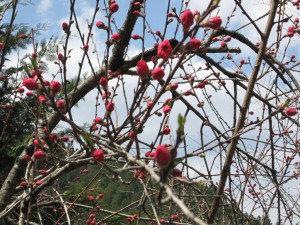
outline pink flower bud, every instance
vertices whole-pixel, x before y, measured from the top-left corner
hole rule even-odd
[[[42,139],[34,139],[33,144],[36,148],[43,148],[43,147],[45,143],[46,142]]]
[[[147,104],[147,106],[149,109],[153,107],[153,102],[151,101],[150,100]]]
[[[166,114],[170,113],[171,109],[169,105],[165,105],[163,108],[164,115],[165,114]]]
[[[110,113],[115,109],[115,107],[114,103],[110,102],[109,101],[106,107],[107,112]]]
[[[20,183],[21,188],[22,186],[24,189],[27,185],[27,182],[23,181]]]
[[[105,77],[101,77],[99,83],[102,87],[107,87],[108,83],[107,79]]]
[[[179,217],[176,213],[175,215],[172,215],[171,218],[174,222],[175,221],[179,219]]]
[[[31,78],[23,78],[22,84],[29,90],[34,91],[32,90],[37,90],[38,88],[38,86],[35,79]]]
[[[105,24],[101,21],[97,21],[99,22],[96,22],[96,26],[100,29],[105,29],[106,28]]]
[[[103,118],[97,117],[93,120],[95,122],[93,123],[100,124],[101,124],[103,120],[101,119]]]
[[[164,59],[165,60],[166,60],[172,56],[172,53],[173,49],[169,40],[167,39],[163,41],[159,44],[159,45],[157,49],[157,54],[159,57]]]
[[[100,128],[96,125],[95,125],[91,127],[92,132],[93,131],[96,131]]]
[[[58,139],[58,135],[55,133],[51,133],[49,136],[50,141],[51,140],[55,140]]]
[[[137,34],[135,34],[130,37],[135,40],[140,39],[142,38]]]
[[[151,151],[149,151],[145,153],[145,157],[149,157],[151,153]]]
[[[42,104],[48,101],[48,98],[46,96],[42,95],[41,94],[38,98],[39,103]]]
[[[294,26],[290,26],[292,27],[288,27],[287,34],[289,37],[293,37],[294,36],[296,27]]]
[[[57,55],[59,60],[62,61],[64,61],[64,57],[62,53],[58,53],[58,55]]]
[[[25,39],[29,37],[25,34],[21,34],[19,37],[22,39]]]
[[[296,109],[292,108],[293,107],[289,107],[284,110],[287,115],[291,117],[296,115],[297,113]]]
[[[67,22],[63,22],[62,24],[62,28],[66,33],[69,29],[69,26]]]
[[[205,82],[199,82],[197,86],[197,87],[203,89],[201,88],[205,88],[206,84]]]
[[[111,38],[112,41],[115,42],[119,42],[121,39],[121,35],[118,33],[114,34],[113,34]]]
[[[104,154],[103,150],[99,149],[97,149],[93,151],[93,156],[94,160],[100,162],[104,160]]]
[[[166,145],[161,145],[156,148],[154,156],[154,160],[157,162],[160,167],[164,167],[168,165],[170,163],[171,159],[171,155]]]
[[[33,155],[34,155],[35,159],[39,160],[44,158],[46,156],[45,152],[41,151],[42,150],[38,150],[36,151],[35,151]]]
[[[170,85],[170,89],[173,91],[177,89],[178,87],[178,83],[171,83]]]
[[[64,136],[59,139],[64,142],[68,142],[69,141],[69,137],[68,136]]]
[[[145,76],[149,74],[149,72],[150,72],[147,64],[146,61],[142,60],[139,60],[137,64],[137,74],[140,76]]]
[[[68,142],[70,138],[68,136],[64,136],[59,139],[64,142]]]
[[[25,157],[24,157],[27,162],[30,162],[31,160],[31,156],[29,155],[25,155]]]
[[[165,219],[160,219],[159,223],[160,222],[162,224],[166,223],[165,222]]]
[[[118,11],[119,7],[120,6],[116,3],[112,3],[109,8],[110,9],[110,13],[112,14]]]
[[[59,99],[60,100],[57,100],[56,104],[57,108],[62,109],[66,108],[65,107],[65,102],[64,101]]]
[[[136,139],[136,135],[132,130],[131,132],[130,130],[129,135],[130,140],[135,140]]]
[[[139,2],[134,2],[134,6],[138,7],[142,7],[141,3]]]
[[[158,67],[154,69],[151,74],[153,79],[157,80],[161,80],[164,76],[165,75],[164,70],[160,67]]]
[[[184,94],[185,96],[189,96],[193,94],[192,90],[187,90]]]
[[[227,37],[226,37],[224,41],[226,42],[230,42],[231,41],[231,37],[229,36]]]
[[[186,28],[188,28],[193,25],[194,21],[194,17],[193,13],[189,10],[186,10],[182,12],[181,17],[181,21],[182,25]]]
[[[186,45],[187,50],[190,50],[195,51],[199,49],[201,45],[202,44],[200,40],[193,38],[194,39],[190,39],[190,40]]]
[[[222,49],[223,48],[226,48],[227,47],[227,43],[224,41],[222,41],[220,45]]]
[[[25,91],[26,90],[22,87],[19,87],[17,90],[18,93],[24,93]]]
[[[161,33],[158,29],[156,32],[155,30],[155,34],[159,36],[161,35]]]
[[[52,81],[50,85],[50,89],[55,93],[56,93],[60,92],[61,88],[61,84],[60,83],[56,81]]]
[[[213,17],[205,21],[201,24],[202,26],[207,27],[214,29],[218,29],[221,25],[222,23],[222,19],[218,16],[214,16],[216,17]]]
[[[134,11],[133,14],[135,17],[139,17],[140,16],[140,12],[138,11]]]
[[[92,196],[87,196],[87,198],[89,201],[93,201],[94,199],[94,197]]]
[[[89,47],[88,43],[87,45],[86,43],[83,47],[83,49],[86,53],[88,51]]]
[[[166,135],[170,134],[171,131],[169,127],[165,127],[163,130],[163,134]]]

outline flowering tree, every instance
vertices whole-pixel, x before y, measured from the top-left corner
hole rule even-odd
[[[250,8],[251,3],[239,0],[225,1],[212,0],[199,3],[195,1],[158,1],[163,6],[155,13],[151,2],[136,0],[125,2],[112,0],[100,2],[96,0],[93,12],[89,14],[87,25],[79,19],[77,1],[70,0],[69,20],[63,20],[61,28],[64,37],[61,42],[51,39],[43,44],[37,44],[36,29],[23,34],[12,31],[19,1],[12,1],[3,6],[3,14],[11,14],[8,25],[3,27],[0,46],[1,52],[1,115],[0,140],[2,153],[7,155],[9,145],[18,145],[14,163],[4,175],[0,193],[0,220],[5,224],[78,224],[98,224],[109,223],[115,215],[124,219],[119,224],[256,224],[270,224],[269,218],[277,224],[294,224],[300,222],[297,180],[299,173],[298,135],[299,127],[297,110],[300,86],[297,80],[299,62],[296,47],[299,30],[299,19],[292,13],[299,8],[300,2],[270,0],[259,13],[252,15]],[[131,187],[136,183],[140,188],[127,205],[114,209],[100,207],[107,193],[100,193],[96,181],[108,175],[118,186]],[[6,59],[12,50],[18,50],[17,44],[27,40],[27,54],[14,65],[15,70],[10,70],[12,63]],[[66,190],[72,190],[80,178],[88,174],[88,168],[93,168],[94,173],[82,190],[74,196],[67,194]],[[72,182],[66,178],[69,171],[80,174]],[[27,136],[26,144],[11,142],[15,138]],[[14,135],[10,128],[15,126],[24,131]],[[26,126],[11,123],[26,118]],[[97,42],[101,35],[102,44]],[[133,208],[134,214],[127,213]],[[26,109],[27,114],[21,114]]]

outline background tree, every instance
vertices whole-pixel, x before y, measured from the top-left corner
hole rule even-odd
[[[274,0],[267,2],[259,15],[250,12],[251,3],[242,1],[203,1],[200,9],[197,1],[173,1],[157,2],[163,7],[152,7],[157,3],[138,0],[123,3],[112,0],[100,2],[96,0],[92,9],[86,14],[88,21],[83,22],[80,12],[82,3],[71,0],[69,18],[61,22],[62,42],[52,38],[41,43],[37,37],[37,29],[20,34],[21,27],[14,25],[17,12],[18,1],[9,1],[2,11],[11,15],[8,25],[3,26],[3,36],[0,45],[2,51],[0,67],[1,71],[1,151],[16,158],[3,180],[0,193],[0,217],[2,224],[82,224],[84,220],[88,224],[243,224],[294,224],[300,222],[299,213],[297,180],[299,176],[298,124],[299,84],[297,80],[298,66],[297,44],[299,20],[296,15],[300,2]],[[27,46],[23,57],[11,68],[7,59],[8,54]]]

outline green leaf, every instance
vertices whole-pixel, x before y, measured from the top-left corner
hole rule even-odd
[[[92,149],[94,148],[93,143],[91,137],[92,136],[88,133],[85,133],[85,132],[81,134],[83,138],[89,147]]]
[[[291,100],[290,98],[285,101],[285,106],[288,106],[290,104]]]
[[[183,117],[180,113],[178,116],[178,132],[183,133],[184,131],[184,126],[186,119],[187,118]]]

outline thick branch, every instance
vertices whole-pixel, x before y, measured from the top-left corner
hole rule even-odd
[[[126,19],[119,33],[121,36],[121,40],[115,44],[113,51],[112,56],[109,63],[109,68],[113,71],[118,70],[120,66],[124,63],[124,58],[125,50],[129,44],[129,42],[131,38],[132,32],[135,25],[138,17],[134,16],[133,12],[135,11],[139,11],[140,9],[133,4],[137,1],[132,0],[130,4],[130,7],[127,13]]]

